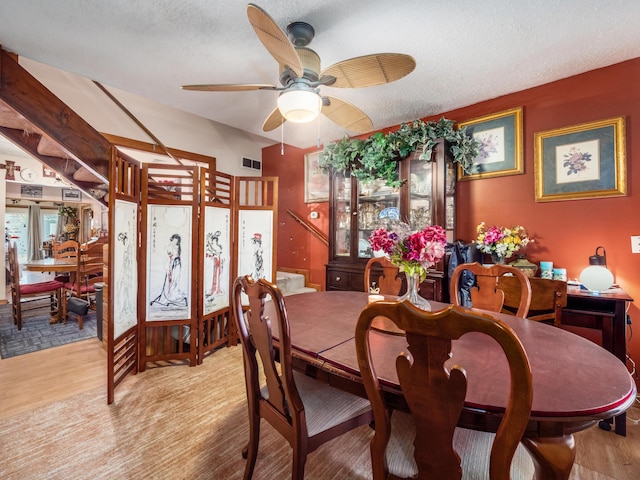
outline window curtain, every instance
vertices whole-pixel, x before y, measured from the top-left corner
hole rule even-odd
[[[91,238],[92,211],[91,209],[90,209],[82,209],[82,224],[83,228],[82,235],[82,243],[89,241]]]
[[[58,242],[64,241],[66,236],[63,229],[66,222],[66,217],[62,215],[58,214],[58,219],[56,228],[55,241]]]
[[[39,205],[30,205],[28,208],[28,218],[27,241],[27,255],[28,261],[38,260],[44,258],[41,250],[42,238],[40,214],[41,210]]]

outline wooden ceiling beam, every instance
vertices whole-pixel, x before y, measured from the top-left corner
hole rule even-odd
[[[74,160],[94,173],[98,177],[108,181],[112,145],[105,138],[58,98],[35,78],[19,65],[14,55],[0,49],[0,99],[62,146],[75,157]]]
[[[43,155],[38,152],[38,144],[40,139],[40,135],[36,133],[25,135],[23,131],[0,126],[0,133],[5,137],[21,148],[28,154],[41,162],[54,171],[67,182],[85,191],[101,186],[102,184],[81,181],[74,179],[73,175],[75,169],[69,170],[66,164],[69,162],[75,162],[75,160]]]

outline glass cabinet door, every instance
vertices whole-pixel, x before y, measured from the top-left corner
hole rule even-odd
[[[447,237],[447,241],[452,242],[455,240],[455,227],[456,208],[455,204],[456,190],[457,170],[453,162],[446,162],[445,193],[445,226]]]
[[[434,168],[435,163],[424,160],[419,160],[416,154],[409,162],[409,222],[412,229],[417,230],[422,229],[433,224],[434,196],[434,184],[433,180]]]
[[[350,256],[351,248],[350,242],[351,238],[351,218],[352,214],[351,205],[351,176],[337,175],[334,178],[335,211],[335,238],[333,239],[335,247],[335,252],[336,256]]]
[[[370,234],[376,229],[389,226],[390,221],[399,220],[400,216],[399,203],[400,196],[398,189],[394,189],[385,185],[383,181],[376,181],[372,182],[358,182],[358,203],[357,258],[371,258],[373,255],[369,241]]]

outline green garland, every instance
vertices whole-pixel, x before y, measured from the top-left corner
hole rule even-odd
[[[319,165],[325,173],[333,170],[344,174],[348,172],[366,183],[379,179],[384,180],[386,185],[395,188],[400,186],[403,182],[399,180],[397,162],[421,147],[422,152],[419,158],[423,160],[430,160],[433,148],[438,138],[443,138],[450,143],[450,152],[453,158],[466,172],[473,163],[473,159],[478,155],[479,143],[465,133],[467,128],[453,129],[454,122],[443,117],[438,122],[417,120],[410,123],[403,123],[398,130],[387,134],[375,133],[365,140],[345,137],[340,141],[326,145],[319,158]]]

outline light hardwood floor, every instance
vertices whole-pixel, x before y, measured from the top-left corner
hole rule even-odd
[[[57,402],[76,394],[101,387],[106,388],[106,353],[97,339],[90,339],[51,349],[11,358],[0,360],[0,421],[13,415],[32,410],[47,404]],[[570,478],[574,480],[634,480],[640,478],[640,424],[635,424],[633,419],[640,419],[640,408],[636,406],[629,411],[628,432],[627,437],[622,437],[595,427],[583,432],[576,434],[577,454],[576,462]],[[215,354],[204,361],[216,361]]]

